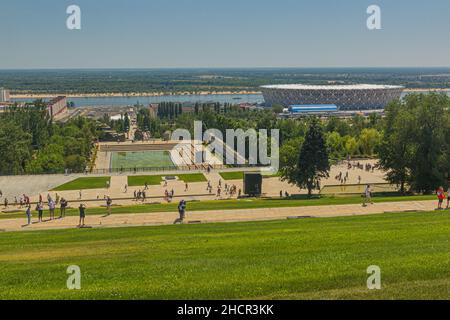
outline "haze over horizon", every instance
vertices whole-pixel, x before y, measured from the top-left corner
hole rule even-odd
[[[349,0],[344,2],[335,0],[229,0],[225,1],[215,0],[98,0],[94,2],[86,0],[43,0],[38,2],[26,0],[3,0],[0,12],[0,34],[5,44],[0,52],[0,69],[169,69],[272,68],[419,68],[450,67],[450,2],[446,0],[435,0],[431,6],[427,1],[412,0],[398,0],[394,2],[385,0]],[[79,5],[82,11],[82,30],[68,30],[66,26],[66,8],[73,4]],[[366,26],[367,7],[375,3],[381,7],[382,30],[369,31]]]

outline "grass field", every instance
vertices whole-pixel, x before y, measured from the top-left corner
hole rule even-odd
[[[448,299],[450,295],[450,215],[442,213],[407,213],[339,218],[222,224],[106,229],[83,229],[30,232],[0,233],[0,299],[6,299],[391,299]],[[374,264],[381,268],[382,290],[369,291],[366,286],[367,277],[366,268]],[[70,264],[81,267],[81,290],[66,290],[67,268]]]
[[[219,172],[220,176],[225,180],[242,180],[244,175],[244,172]]]
[[[110,181],[110,177],[85,177],[81,178],[78,178],[72,181],[57,187],[51,191],[65,191],[76,190],[95,189],[99,189],[106,188],[107,186],[107,182]]]
[[[159,185],[162,181],[164,175],[150,175],[144,176],[146,175],[142,176],[128,176],[128,185],[132,187],[135,186],[144,186],[146,182],[150,185]],[[176,175],[179,179],[180,180],[186,182],[186,183],[203,182],[207,181],[204,175],[200,173],[198,174],[186,174]]]
[[[187,183],[208,182],[204,174],[200,173],[198,174],[185,174],[177,175],[179,179]]]
[[[113,152],[111,160],[111,167],[114,169],[129,168],[127,169],[136,168],[174,168],[175,166],[172,161],[170,155],[169,151],[143,151],[141,152]]]
[[[162,181],[163,176],[161,175],[147,175],[143,176],[128,176],[127,181],[128,179],[128,186],[132,187],[137,186],[144,186],[146,182],[149,185],[160,185]]]
[[[330,197],[332,196],[312,199],[251,199],[210,201],[192,202],[188,202],[187,209],[189,211],[228,210],[246,209],[269,208],[300,207],[305,206],[324,206],[354,204],[358,204],[362,202],[361,196],[343,197]],[[125,214],[142,213],[165,212],[177,212],[177,202],[169,204],[151,204],[117,207],[113,207],[112,214]],[[387,197],[373,197],[374,203],[389,202],[414,201],[433,200],[436,196],[411,196],[403,197],[393,196]],[[24,218],[24,212],[16,213],[0,213],[0,219]],[[105,208],[90,208],[88,203],[87,215],[104,214]],[[78,215],[78,210],[74,209],[67,209],[67,215]],[[48,212],[44,212],[44,216],[48,214]]]
[[[219,172],[220,176],[225,180],[243,180],[244,176],[244,172]],[[270,178],[279,177],[279,175],[277,174],[273,174],[271,175],[263,175],[263,178]]]

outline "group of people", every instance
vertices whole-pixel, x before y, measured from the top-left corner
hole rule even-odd
[[[47,194],[47,201],[45,204],[40,194],[39,199],[36,205],[35,210],[38,216],[37,223],[45,222],[44,219],[44,213],[46,208],[48,208],[49,214],[49,221],[58,219],[62,219],[66,217],[66,211],[68,207],[69,203],[63,196],[61,199],[57,193],[54,200],[50,194]],[[78,208],[79,214],[79,227],[84,227],[85,225],[86,210],[87,206],[81,203]],[[25,214],[26,212],[27,224],[24,226],[28,226],[32,224],[32,206],[28,197],[26,197],[27,201],[25,205],[26,209]],[[112,211],[112,200],[110,196],[105,196],[104,199],[106,203],[106,207],[107,211],[106,216],[111,215]],[[55,213],[59,205],[59,217],[55,217]]]
[[[241,197],[242,191],[240,188],[239,191],[236,185],[228,185],[226,182],[223,189],[222,182],[222,180],[219,180],[216,193],[216,197],[219,198],[222,196],[222,187],[225,195],[231,197],[235,196],[237,193],[238,197]],[[212,195],[213,193],[213,187],[212,183],[208,179],[206,190]]]
[[[366,171],[367,172],[374,172],[375,170],[375,169],[379,166],[368,163],[364,164],[359,162],[351,162],[349,159],[347,162],[347,166],[348,170],[353,170],[357,169]]]
[[[16,198],[18,197],[14,197],[14,201],[13,205],[16,207],[21,208],[30,204],[30,199],[27,195],[23,194],[23,195],[19,197],[19,199]],[[3,200],[4,208],[6,209],[8,208],[10,204],[8,198],[5,197]],[[0,198],[4,197],[3,196],[3,194],[1,190],[0,191]]]
[[[450,208],[450,186],[447,191],[446,193],[443,187],[439,187],[436,192],[438,199],[438,210],[442,210],[444,209],[443,206],[445,199],[447,199],[447,203],[446,208],[448,211]]]
[[[55,220],[55,212],[58,205],[59,205],[59,215],[58,219],[64,218],[66,214],[66,210],[68,206],[68,201],[64,198],[60,198],[57,193],[54,200],[48,193],[47,197],[47,201],[46,205],[49,211],[49,220]],[[45,206],[42,196],[43,195],[39,195],[39,199],[36,205],[35,210],[38,214],[38,222],[44,222],[43,218],[44,214]],[[26,212],[27,220],[27,225],[32,225],[32,215],[31,204],[27,196]]]
[[[136,191],[135,189],[134,194],[134,201],[140,201],[145,202],[147,197],[147,195],[145,189],[142,191],[140,190]]]
[[[347,168],[349,170],[355,169],[364,170],[367,172],[371,172],[373,173],[377,166],[369,163],[365,164],[362,164],[358,162],[356,163],[351,163],[349,160]],[[349,175],[349,171],[346,171],[345,174],[341,171],[338,175],[335,176],[335,180],[337,180],[340,184],[341,185],[346,185],[349,181],[350,180]],[[357,183],[360,184],[362,183],[362,179],[361,175],[358,175],[357,179]]]

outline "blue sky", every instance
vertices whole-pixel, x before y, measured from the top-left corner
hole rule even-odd
[[[419,1],[411,0],[169,0],[0,0],[0,69],[15,68],[147,68],[170,67],[379,67],[450,66],[450,0]],[[80,5],[82,12],[82,31],[71,31],[66,28],[66,7],[72,4]],[[366,28],[366,8],[373,3],[382,8],[382,30],[370,31]]]

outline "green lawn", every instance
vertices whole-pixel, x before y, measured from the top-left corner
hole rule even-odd
[[[107,186],[107,182],[110,181],[110,177],[85,177],[81,178],[78,178],[72,181],[57,187],[51,191],[67,191],[74,190],[95,189],[99,189],[106,188]]]
[[[83,229],[6,233],[0,233],[0,299],[303,299],[448,299],[450,295],[450,258],[449,254],[450,214],[430,212],[424,213],[390,214],[353,217],[240,223],[106,229]],[[366,286],[367,266],[376,265],[381,268],[382,290],[369,291]],[[66,268],[74,264],[81,268],[81,290],[66,290]]]
[[[305,206],[324,206],[354,204],[360,204],[362,200],[361,196],[343,197],[330,197],[332,196],[312,199],[254,199],[226,200],[206,201],[188,202],[187,209],[189,211],[227,210],[246,209],[269,208],[298,207]],[[167,204],[151,204],[117,207],[112,208],[112,214],[125,214],[142,213],[165,212],[177,212],[177,200],[175,203]],[[435,199],[435,196],[411,196],[405,197],[392,196],[388,197],[374,197],[373,201],[377,203],[384,202],[419,201]],[[0,213],[0,219],[24,218],[24,212],[17,213]],[[91,215],[104,214],[105,209],[97,207],[89,208],[89,203],[87,203],[88,207],[87,211],[87,215]],[[74,209],[67,209],[67,215],[78,215],[78,210]],[[44,212],[45,216],[49,212]]]
[[[220,176],[225,180],[243,180],[244,176],[244,172],[219,172]],[[271,175],[263,175],[263,178],[272,178],[279,177],[279,175],[277,174],[273,174]]]
[[[187,183],[208,182],[207,181],[206,177],[201,173],[197,173],[199,174],[185,174],[177,175],[179,179]]]
[[[112,152],[111,167],[114,169],[119,169],[123,168],[125,169],[138,168],[176,168],[171,159],[170,152],[166,151],[144,151],[140,152]]]
[[[220,176],[225,180],[242,180],[244,175],[244,172],[219,172]]]
[[[128,176],[128,184],[130,187],[137,186],[144,186],[146,182],[150,185],[159,185],[162,181],[164,175],[148,175],[146,176]],[[207,181],[204,175],[200,173],[198,174],[186,174],[176,175],[179,179],[187,183],[201,182],[205,182]]]
[[[146,182],[149,185],[160,185],[162,181],[163,176],[161,175],[148,175],[144,176],[128,176],[128,184],[130,187],[139,186],[144,186]]]

